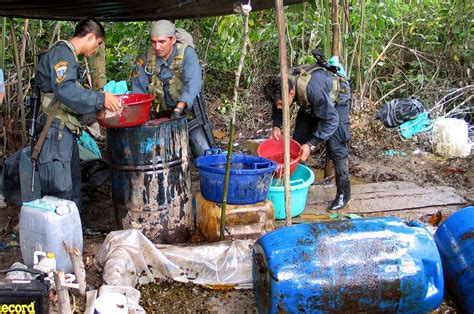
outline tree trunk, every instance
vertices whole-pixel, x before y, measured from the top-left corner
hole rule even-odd
[[[105,46],[103,43],[99,48],[98,52],[90,58],[91,72],[92,82],[92,86],[91,86],[93,90],[101,90],[107,82],[106,78],[105,55]]]

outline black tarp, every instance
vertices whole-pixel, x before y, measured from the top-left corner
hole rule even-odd
[[[58,20],[79,20],[85,17],[91,16],[99,19],[103,21],[141,21],[163,19],[176,19],[195,18],[224,15],[233,13],[233,5],[240,1],[222,0],[144,0],[139,1],[119,0],[61,0],[30,0],[26,1],[20,0],[0,0],[0,16]],[[273,7],[275,4],[275,0],[255,0],[251,1],[252,10],[260,10]],[[303,2],[303,0],[285,0],[284,5]],[[248,2],[245,0],[240,2]]]

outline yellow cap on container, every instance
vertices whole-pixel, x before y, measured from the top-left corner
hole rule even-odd
[[[55,258],[55,257],[54,253],[47,253],[46,257],[49,258]]]

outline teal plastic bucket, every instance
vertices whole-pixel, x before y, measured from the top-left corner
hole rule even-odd
[[[300,215],[303,211],[306,205],[308,191],[310,185],[315,181],[315,176],[312,170],[305,165],[299,164],[296,170],[290,178],[290,192],[291,198],[290,202],[291,210],[291,216],[294,217]],[[283,179],[273,178],[269,190],[267,199],[273,202],[275,213],[275,219],[286,219],[285,208],[285,201],[284,194],[285,196]]]

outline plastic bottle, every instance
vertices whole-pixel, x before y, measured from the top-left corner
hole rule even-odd
[[[44,272],[48,274],[48,276],[52,276],[52,272],[57,269],[56,268],[56,261],[54,253],[48,252],[50,253],[46,253],[41,251],[35,251],[34,254],[34,264],[33,268],[40,271]],[[38,256],[42,256],[42,258],[38,260]]]

